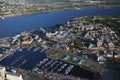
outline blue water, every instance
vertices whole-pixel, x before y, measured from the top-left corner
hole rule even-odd
[[[0,54],[3,54],[3,50],[4,49],[0,48]]]
[[[27,49],[23,49],[22,51],[18,51],[16,52],[12,55],[5,58],[4,60],[0,61],[0,65],[9,66],[18,67],[23,69],[30,70],[34,68],[36,64],[37,64],[43,59],[47,56],[46,55],[45,53],[41,53],[40,51],[33,52],[33,50],[27,51]],[[26,60],[25,62],[23,61]]]
[[[66,10],[55,11],[42,13],[33,14],[18,16],[10,18],[4,19],[5,20],[0,20],[0,38],[3,37],[9,36],[13,36],[21,32],[26,31],[33,29],[40,29],[41,27],[45,28],[43,27],[49,27],[53,26],[57,24],[60,24],[72,19],[73,18],[81,16],[92,16],[101,15],[105,15],[120,16],[120,7],[111,7],[110,9],[100,8],[83,8],[79,10],[74,9]]]

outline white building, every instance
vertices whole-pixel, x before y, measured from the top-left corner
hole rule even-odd
[[[55,36],[58,38],[63,38],[69,33],[66,31],[59,31],[61,32],[57,35]]]
[[[106,61],[106,59],[104,55],[99,55],[101,56],[98,56],[97,62],[98,60],[99,64],[104,64]]]
[[[0,65],[0,80],[23,80],[22,75],[16,73],[6,72],[5,67],[1,67]]]
[[[23,80],[22,75],[14,73],[8,72],[6,74],[6,79],[9,80]]]
[[[5,78],[5,74],[6,70],[5,72],[5,67],[0,67],[0,80],[4,80]]]
[[[46,33],[46,37],[51,38],[49,37],[54,36],[58,34],[58,31],[54,32],[56,33]]]

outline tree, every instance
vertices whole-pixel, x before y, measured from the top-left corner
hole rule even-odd
[[[82,42],[83,41],[77,40],[74,42],[74,47],[80,49],[81,49],[83,45]]]

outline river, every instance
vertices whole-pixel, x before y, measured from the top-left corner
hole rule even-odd
[[[79,10],[75,9],[63,10],[48,12],[41,13],[31,14],[24,15],[20,16],[10,17],[12,18],[7,18],[2,20],[1,18],[0,23],[0,38],[10,36],[16,36],[14,35],[21,33],[19,32],[27,31],[33,29],[40,29],[41,27],[43,28],[55,26],[57,24],[61,24],[67,21],[72,19],[73,18],[83,16],[89,16],[104,15],[119,16],[120,16],[120,7],[112,7],[110,8],[82,8]]]

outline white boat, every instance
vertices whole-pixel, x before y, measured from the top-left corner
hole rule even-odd
[[[76,8],[76,10],[80,10],[82,8]]]
[[[2,19],[5,19],[5,17],[2,17]]]
[[[20,51],[22,51],[21,47],[19,50]]]
[[[5,17],[0,16],[1,19],[5,19]]]

